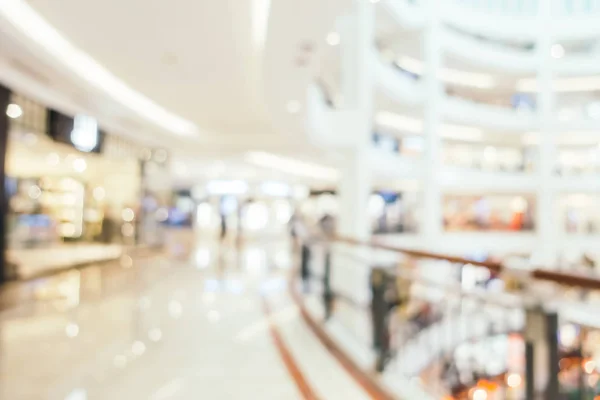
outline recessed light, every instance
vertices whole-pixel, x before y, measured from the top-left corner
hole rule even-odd
[[[327,43],[332,46],[336,46],[339,45],[340,41],[340,37],[339,33],[335,32],[331,32],[327,35],[326,39]]]
[[[562,58],[565,54],[565,50],[563,46],[559,44],[554,44],[551,48],[551,55],[553,58],[558,59]]]
[[[21,117],[23,115],[23,111],[21,107],[17,104],[12,103],[7,106],[6,113],[6,115],[11,118],[14,119]]]
[[[374,4],[378,3],[380,0],[370,0],[371,3]]]
[[[287,105],[287,111],[292,114],[297,114],[300,110],[301,106],[299,102],[295,100],[291,100],[293,101],[289,101]]]
[[[87,168],[87,164],[86,161],[82,158],[76,158],[73,162],[73,164],[72,165],[74,170],[80,173],[84,173]]]

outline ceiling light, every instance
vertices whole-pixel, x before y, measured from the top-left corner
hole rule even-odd
[[[252,23],[253,37],[255,45],[260,48],[264,47],[265,42],[268,30],[268,24],[271,1],[269,0],[253,0],[253,8]]]
[[[80,173],[82,173],[87,169],[87,165],[86,161],[82,158],[78,158],[74,160],[72,165],[74,170]]]
[[[401,130],[406,132],[419,134],[422,132],[423,126],[422,121],[417,119],[393,113],[386,111],[379,111],[376,116],[376,123],[379,125]]]
[[[441,136],[447,139],[461,140],[466,141],[481,141],[483,134],[482,130],[478,128],[460,125],[452,124],[441,124]]]
[[[0,4],[0,14],[24,35],[28,37],[51,55],[73,73],[98,89],[106,93],[116,101],[131,109],[142,117],[152,122],[166,130],[182,136],[192,136],[198,133],[197,127],[191,122],[170,112],[127,85],[83,51],[76,47],[70,42],[28,5],[24,0],[2,0]]]
[[[495,86],[495,82],[492,76],[488,74],[463,71],[446,68],[442,68],[437,75],[439,79],[447,83],[466,86],[471,86],[483,89],[493,88]]]
[[[371,0],[369,1],[373,4],[379,3],[380,0]]]
[[[209,182],[206,186],[206,192],[212,195],[241,195],[247,193],[248,189],[248,186],[246,182],[238,180],[233,181],[219,180],[214,180]]]
[[[562,58],[565,54],[565,50],[563,46],[559,44],[554,44],[551,48],[551,55],[553,58],[558,59]]]
[[[261,184],[260,189],[263,194],[272,197],[288,197],[291,195],[292,191],[291,187],[285,183],[279,182],[270,182],[268,181]]]
[[[60,156],[56,153],[50,153],[46,158],[46,160],[49,165],[54,166],[58,165],[60,162]]]
[[[301,107],[301,105],[298,101],[292,100],[294,101],[289,101],[287,105],[287,111],[292,114],[296,114],[300,111]]]
[[[160,329],[156,328],[152,329],[148,332],[148,337],[149,337],[151,341],[156,342],[160,341],[162,337],[162,332]]]
[[[245,158],[247,162],[266,168],[279,171],[287,174],[312,178],[328,180],[336,180],[340,177],[338,171],[334,168],[327,167],[280,156],[274,154],[262,152],[251,152],[246,154]]]
[[[326,39],[327,43],[331,46],[335,46],[339,45],[341,39],[339,33],[335,32],[331,32],[327,35]]]
[[[21,117],[23,115],[23,111],[21,107],[18,105],[13,103],[8,105],[6,111],[6,115],[11,118],[14,119]]]
[[[75,323],[70,323],[65,327],[65,331],[66,335],[70,338],[73,338],[78,336],[80,330],[78,325]]]
[[[377,125],[394,129],[404,133],[423,134],[423,121],[419,119],[393,113],[385,111],[377,112],[375,119]],[[448,139],[471,141],[480,141],[483,135],[483,131],[478,128],[449,123],[441,125],[441,136]]]
[[[574,77],[555,79],[552,82],[552,89],[556,92],[591,92],[600,90],[600,76],[589,76],[587,77]],[[518,81],[517,86],[517,90],[523,92],[535,92],[539,91],[539,86],[535,78],[526,78]]]

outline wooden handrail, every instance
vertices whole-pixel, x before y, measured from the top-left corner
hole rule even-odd
[[[367,247],[374,249],[384,250],[418,258],[422,258],[439,260],[443,260],[454,263],[469,264],[486,268],[491,271],[496,272],[501,272],[507,269],[501,262],[479,261],[472,260],[465,258],[423,251],[408,249],[390,245],[379,243],[375,241],[364,241],[346,237],[337,236],[333,238],[334,242]],[[600,290],[600,279],[579,274],[575,274],[538,268],[528,272],[532,279],[554,283],[565,286],[576,287],[586,289]]]
[[[349,244],[362,246],[399,253],[414,257],[448,261],[454,263],[469,264],[483,267],[495,272],[500,272],[504,266],[500,263],[496,262],[471,260],[466,258],[423,251],[408,249],[384,244],[373,241],[365,241],[349,238],[336,236],[334,241]]]

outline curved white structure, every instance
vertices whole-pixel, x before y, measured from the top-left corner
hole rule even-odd
[[[583,44],[575,49],[576,41],[590,41],[600,34],[600,7],[583,7],[590,2],[571,0],[505,2],[485,2],[489,7],[477,7],[478,2],[463,0],[436,2],[429,0],[386,0],[366,2],[350,1],[350,8],[342,7],[328,26],[336,26],[340,39],[340,80],[338,96],[344,100],[336,109],[326,105],[317,87],[309,87],[305,126],[313,143],[343,150],[347,160],[341,166],[345,173],[339,186],[343,204],[340,224],[343,233],[360,237],[368,234],[368,223],[355,210],[366,207],[363,193],[368,193],[374,179],[413,179],[422,192],[424,213],[420,222],[421,247],[436,248],[436,243],[444,242],[463,249],[459,242],[467,240],[479,250],[503,249],[536,252],[550,262],[562,248],[573,243],[574,237],[559,243],[558,238],[565,237],[563,222],[556,217],[555,204],[560,196],[575,192],[598,193],[600,188],[594,177],[562,177],[557,174],[559,145],[577,140],[600,141],[600,120],[579,114],[566,120],[557,105],[560,96],[578,97],[578,93],[597,90],[600,52]],[[535,197],[536,230],[532,233],[447,233],[443,230],[441,203],[445,193],[481,195],[502,193]],[[496,172],[445,165],[440,154],[448,140],[495,145],[499,143],[536,152],[534,167],[526,172]],[[425,147],[419,158],[372,150],[371,133],[380,130],[399,136],[422,135]],[[389,28],[378,38],[377,19],[383,12],[398,25],[395,33]],[[525,93],[531,103],[526,108],[507,103]],[[409,43],[420,42],[418,55]],[[394,43],[393,35],[410,38]],[[507,7],[511,3],[524,4],[520,9]],[[460,93],[474,92],[473,101]],[[549,20],[553,29],[546,30]],[[375,103],[382,96],[387,100]],[[374,51],[375,42],[380,51]]]

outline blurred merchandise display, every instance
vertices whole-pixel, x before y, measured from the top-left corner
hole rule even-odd
[[[224,227],[228,236],[233,231],[237,237],[249,238],[268,235],[286,234],[289,228],[289,223],[295,211],[296,206],[306,195],[306,188],[293,186],[284,182],[267,181],[259,182],[249,182],[238,180],[212,180],[199,185],[188,191],[182,190],[176,192],[176,212],[193,225],[198,231],[200,235],[214,235]]]
[[[382,190],[373,192],[369,199],[368,212],[370,217],[372,234],[417,233],[418,229],[417,217],[418,209],[419,193],[407,191],[403,192]],[[315,222],[327,215],[337,217],[339,212],[339,201],[336,192],[331,190],[313,190],[308,198],[300,203],[300,212],[310,221]]]
[[[600,233],[600,218],[598,211],[600,204],[600,196],[581,193],[564,195],[559,198],[560,215],[563,222],[564,232],[571,234],[578,234],[582,235],[589,234],[596,234]]]
[[[504,194],[493,195],[445,195],[443,204],[444,226],[447,231],[532,231],[534,227],[534,215],[535,203],[533,197],[528,195],[512,195]]]
[[[95,119],[86,115],[69,116],[54,110],[50,110],[28,99],[13,93],[11,101],[19,106],[20,116],[10,121],[6,165],[5,189],[8,202],[6,229],[8,246],[12,250],[37,248],[41,249],[62,248],[69,252],[69,246],[94,243],[101,244],[135,245],[141,192],[140,149],[137,145],[101,129]]]

